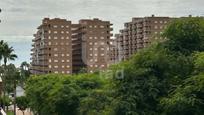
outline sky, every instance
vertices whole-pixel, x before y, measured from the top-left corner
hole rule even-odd
[[[112,21],[114,30],[113,33],[116,33],[123,28],[123,23],[131,21],[132,17],[139,17],[150,16],[153,14],[156,16],[167,16],[176,17],[192,15],[195,16],[204,16],[204,10],[203,3],[204,5],[204,0],[0,0],[0,8],[2,9],[2,13],[0,13],[0,17],[1,21],[0,26],[0,40],[4,40],[14,47],[15,51],[19,58],[14,62],[10,62],[20,66],[20,62],[26,61],[30,62],[30,52],[33,35],[37,29],[36,29],[41,23],[42,19],[46,17],[53,18],[65,18],[72,21],[76,23],[81,19],[99,18],[103,20]]]

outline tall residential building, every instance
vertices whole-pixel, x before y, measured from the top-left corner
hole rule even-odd
[[[108,67],[111,62],[110,57],[110,37],[112,36],[111,32],[112,30],[111,26],[112,24],[108,21],[103,21],[98,19],[88,20],[80,20],[78,24],[72,24],[71,22],[64,19],[54,19],[44,18],[42,25],[39,26],[36,34],[34,35],[36,39],[33,39],[33,45],[32,53],[31,72],[34,74],[58,73],[64,73],[68,74],[77,73],[84,67],[88,72],[93,72],[99,70],[103,70]]]
[[[92,20],[80,20],[79,23],[81,26],[81,33],[80,33],[82,41],[82,59],[84,63],[86,66],[88,72],[92,72],[100,70],[103,70],[109,66],[110,62],[110,57],[109,53],[111,37],[112,36],[111,32],[113,29],[111,28],[112,24],[108,21],[103,21],[98,19],[94,19]]]
[[[33,45],[32,53],[31,72],[34,74],[57,73],[68,73],[68,74],[72,73],[72,37],[71,39],[72,34],[71,27],[72,27],[71,22],[64,19],[59,19],[57,18],[53,19],[45,18],[42,22],[42,23],[38,28],[38,30],[36,34],[34,34],[34,37],[32,47]]]
[[[156,40],[160,40],[162,39],[161,35],[163,31],[167,26],[167,25],[171,20],[173,18],[165,17],[156,17],[153,15],[150,17],[144,17],[132,18],[132,21],[124,24],[125,28],[121,30],[120,29],[120,34],[118,34],[115,36],[117,44],[118,50],[118,55],[117,60],[121,61],[122,60],[126,60],[130,58],[130,56],[131,56],[139,50],[146,47],[151,43]]]

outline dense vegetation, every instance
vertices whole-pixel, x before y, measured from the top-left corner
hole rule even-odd
[[[55,74],[36,76],[31,77],[27,82],[26,87],[26,95],[29,101],[29,105],[32,110],[40,115],[203,115],[204,113],[204,35],[204,20],[200,18],[185,18],[173,21],[164,32],[163,37],[168,39],[160,43],[155,43],[148,48],[140,51],[134,55],[131,59],[112,66],[107,71],[90,74],[66,75]]]
[[[1,95],[0,98],[0,106],[3,107],[4,111],[6,109],[8,112],[8,105],[9,107],[12,103],[14,106],[14,110],[16,109],[16,105],[15,101],[16,97],[16,88],[17,86],[21,86],[23,87],[25,82],[30,75],[29,69],[29,65],[27,62],[23,62],[21,66],[21,68],[15,68],[17,67],[13,64],[8,62],[13,61],[17,58],[17,56],[14,52],[14,51],[13,47],[10,47],[8,43],[2,40],[0,42],[0,76],[2,80],[1,84],[2,86],[0,90]],[[12,97],[14,98],[11,98]]]

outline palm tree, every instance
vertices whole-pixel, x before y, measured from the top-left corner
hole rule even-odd
[[[21,76],[19,82],[20,80],[20,85],[24,90],[24,84],[27,79],[28,77],[29,79],[30,73],[30,64],[25,61],[21,63],[20,70],[20,74]]]
[[[5,44],[3,40],[1,40],[0,43],[0,64],[1,66],[1,61],[3,57],[3,49]]]
[[[6,43],[4,43],[3,48],[2,55],[4,63],[5,68],[7,63],[9,60],[15,60],[17,57],[17,55],[12,53],[14,52],[14,51],[13,47],[8,47],[10,46]]]
[[[3,58],[4,66],[4,74],[3,72],[4,75],[2,77],[3,82],[3,86],[7,86],[6,85],[6,81],[5,74],[7,72],[7,68],[6,65],[7,67],[7,62],[10,60],[15,60],[17,57],[17,55],[13,53],[14,51],[13,47],[9,47],[9,45],[5,42],[2,40],[0,42],[0,62]],[[5,88],[5,87],[3,89],[4,95],[5,97],[5,91],[6,93]],[[5,109],[4,103],[3,105],[4,107],[3,108]]]

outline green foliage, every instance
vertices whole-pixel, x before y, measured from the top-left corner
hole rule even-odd
[[[51,75],[34,76],[29,79],[26,85],[26,94],[29,99],[29,103],[31,108],[37,112],[39,114],[40,114],[67,115],[67,113],[74,115],[80,114],[78,111],[82,101],[80,100],[86,100],[83,98],[86,98],[90,96],[95,90],[100,89],[105,85],[105,81],[97,76],[96,74],[83,74],[71,76],[59,75],[53,74],[49,74]]]
[[[29,102],[27,98],[28,97],[22,96],[21,97],[17,97],[16,99],[16,103],[20,110],[23,111],[27,109],[28,108],[28,104]]]
[[[177,90],[177,87],[184,83],[186,79],[191,79],[195,74],[196,68],[203,69],[203,60],[202,55],[193,55],[194,52],[204,51],[204,46],[203,48],[204,40],[203,36],[204,30],[204,20],[199,18],[182,19],[176,20],[170,24],[163,36],[168,38],[168,40],[157,44],[155,44],[148,48],[141,51],[136,54],[128,61],[120,64],[113,67],[115,71],[120,70],[122,65],[123,69],[124,75],[123,79],[113,79],[114,87],[116,93],[112,105],[113,109],[112,114],[119,115],[157,115],[165,113],[166,109],[161,106],[161,99],[169,96],[170,92]],[[180,114],[185,114],[185,112],[181,110]],[[199,60],[195,62],[195,57]],[[185,103],[181,106],[185,107]],[[200,108],[204,106],[199,105]]]
[[[200,18],[182,18],[184,19],[179,19],[172,22],[164,33],[164,37],[168,40],[155,44],[150,47],[140,51],[128,60],[112,66],[106,72],[97,72],[93,74],[89,74],[87,73],[69,76],[56,74],[36,76],[31,77],[26,84],[26,94],[29,99],[29,105],[34,111],[40,115],[65,115],[69,114],[74,115],[203,115],[204,89],[204,41],[204,20]]]
[[[5,105],[6,106],[10,106],[12,101],[8,96],[1,96],[0,99],[0,103]]]
[[[171,23],[170,24],[164,33],[164,37],[168,38],[168,39],[164,45],[166,46],[164,47],[174,52],[178,52],[182,53],[186,55],[190,55],[192,53],[196,51],[204,51],[204,22],[203,18],[180,18],[182,19],[177,19]]]
[[[161,100],[161,104],[163,105],[165,112],[163,112],[167,115],[179,114],[180,115],[202,115],[204,112],[203,108],[204,106],[204,102],[203,104],[204,99],[203,94],[204,96],[204,74],[199,74],[201,75],[192,76],[192,77],[185,80],[184,83],[171,93],[168,98],[164,98]]]
[[[19,81],[19,85],[23,88],[24,88],[25,83],[28,78],[29,78],[31,73],[30,72],[30,64],[26,62],[22,62],[20,68],[20,77],[18,81]]]

